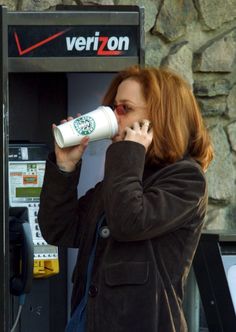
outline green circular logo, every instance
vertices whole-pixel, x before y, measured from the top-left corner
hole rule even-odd
[[[81,135],[88,135],[92,133],[94,131],[96,124],[93,118],[89,116],[84,116],[80,117],[74,121],[74,127],[77,132]]]

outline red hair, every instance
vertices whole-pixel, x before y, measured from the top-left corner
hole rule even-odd
[[[143,95],[146,101],[148,112],[148,117],[152,124],[153,132],[153,140],[148,152],[148,159],[155,163],[159,163],[170,164],[182,158],[187,153],[201,165],[205,171],[213,158],[213,150],[210,138],[206,128],[198,105],[189,85],[177,74],[165,68],[155,68],[151,67],[143,68],[137,65],[122,71],[114,78],[103,99],[103,105],[113,105],[116,95],[118,87],[122,81],[129,79],[133,79],[141,84]]]

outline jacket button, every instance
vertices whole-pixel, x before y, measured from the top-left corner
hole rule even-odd
[[[100,232],[100,236],[105,239],[106,237],[107,239],[110,235],[110,231],[108,227],[107,226],[103,226],[102,228],[101,226]]]
[[[95,297],[97,295],[98,291],[97,287],[93,285],[92,284],[89,288],[89,293],[88,293],[90,297]]]

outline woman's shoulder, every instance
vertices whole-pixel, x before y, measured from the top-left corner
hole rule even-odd
[[[184,171],[188,170],[194,172],[200,173],[204,176],[204,172],[200,164],[195,160],[189,156],[186,156],[181,159],[173,163],[166,165],[162,168],[162,171],[179,171],[183,170]]]
[[[167,178],[170,179],[171,177],[176,178],[182,178],[183,180],[189,178],[198,178],[202,180],[204,182],[206,182],[205,174],[200,164],[192,158],[188,156],[186,156],[182,158],[182,159],[170,164],[164,165],[159,164],[155,165],[147,166],[146,169],[145,173],[149,174],[149,176],[152,175],[157,179],[163,178]]]
[[[205,178],[205,173],[203,169],[199,163],[196,160],[189,156],[186,156],[180,160],[174,163],[173,163],[172,167],[177,170],[181,170],[185,171],[187,170],[192,173],[202,175],[203,178]]]
[[[162,192],[168,195],[171,193],[172,197],[180,197],[187,200],[196,199],[207,195],[207,183],[205,175],[200,165],[196,161],[191,158],[186,157],[174,163],[161,167],[152,172],[149,176],[144,179],[144,186],[145,190],[150,190],[151,187],[153,191],[154,190],[162,190]]]

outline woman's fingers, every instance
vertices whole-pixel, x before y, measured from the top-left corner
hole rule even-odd
[[[149,120],[144,119],[142,122],[142,126],[141,129],[143,133],[145,133],[149,132],[149,131],[151,128],[151,124]]]
[[[70,121],[74,119],[74,117],[70,116],[68,116],[67,119],[62,119],[60,122],[60,124],[62,124],[66,122]]]
[[[135,132],[139,132],[140,130],[140,123],[136,121],[137,122],[134,122],[132,127],[134,128],[132,128]]]
[[[153,138],[153,131],[150,126],[150,121],[145,119],[146,120],[144,120],[140,122],[134,122],[131,129],[131,127],[126,127],[125,130],[126,135],[125,136],[124,140],[127,140],[136,142],[142,144],[145,148],[147,152],[147,150],[151,143]]]
[[[81,141],[79,145],[78,144],[78,148],[81,153],[82,155],[84,151],[87,147],[89,142],[89,140],[90,138],[87,136],[85,136]]]

